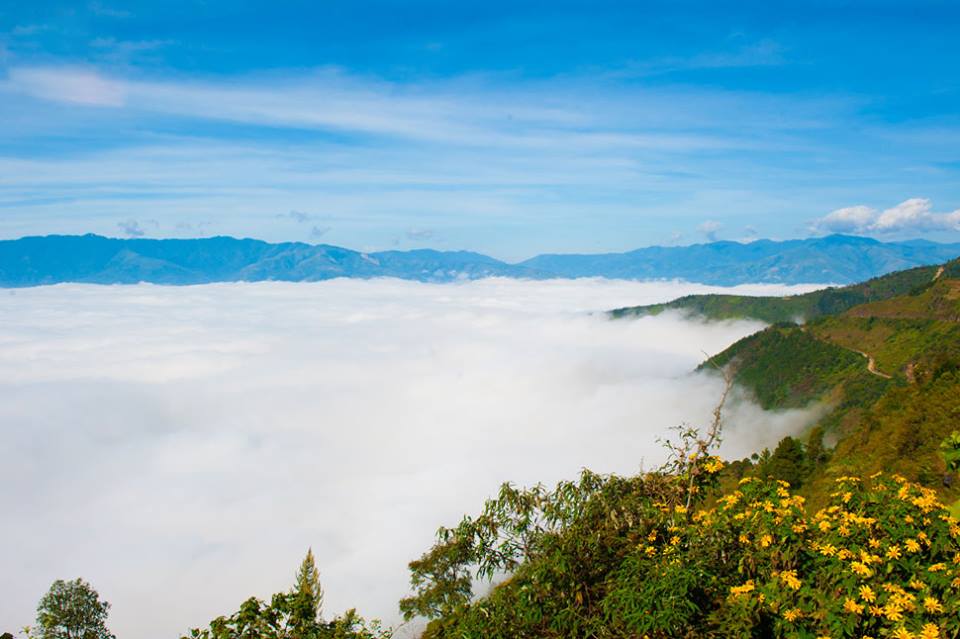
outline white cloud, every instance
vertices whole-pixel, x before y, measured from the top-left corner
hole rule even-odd
[[[720,390],[716,378],[687,374],[702,357],[759,328],[752,322],[704,324],[671,316],[615,322],[582,313],[720,288],[671,283],[491,280],[444,286],[394,281],[338,280],[313,284],[224,284],[196,287],[104,287],[69,285],[9,291],[0,316],[0,444],[4,457],[0,498],[5,524],[0,531],[0,618],[14,627],[31,622],[35,603],[53,579],[83,575],[113,604],[111,624],[119,636],[138,639],[172,635],[235,609],[245,597],[285,589],[305,548],[312,545],[322,566],[329,613],[357,604],[364,613],[394,618],[396,600],[407,592],[406,562],[430,546],[434,529],[474,510],[504,479],[526,484],[575,476],[580,468],[627,473],[656,464],[663,453],[654,440],[672,424],[705,422]],[[767,414],[742,401],[732,409],[725,443],[729,455],[742,455],[809,421],[810,412]],[[756,285],[738,290],[776,295],[794,289]]]
[[[717,241],[717,234],[723,226],[723,224],[715,220],[709,220],[702,223],[697,227],[697,231],[704,235],[709,241]]]
[[[812,229],[822,232],[883,233],[955,230],[960,230],[960,209],[947,213],[933,213],[932,202],[926,198],[910,198],[891,208],[881,211],[868,206],[860,205],[838,209],[814,221]]]
[[[9,70],[9,84],[22,92],[45,99],[92,106],[109,107],[119,107],[125,104],[127,96],[123,83],[108,78],[91,69],[79,68],[62,69],[58,68],[14,68]]]
[[[835,210],[815,222],[817,228],[824,231],[835,232],[858,232],[869,227],[876,216],[876,211],[870,207],[858,205]]]
[[[694,108],[679,109],[677,104],[690,102],[688,93],[628,95],[629,109],[603,98],[584,101],[584,88],[574,80],[527,84],[525,90],[512,89],[483,76],[456,78],[444,82],[403,84],[350,75],[331,67],[287,77],[249,76],[219,82],[172,79],[134,79],[106,73],[94,68],[62,66],[20,66],[12,69],[0,89],[53,102],[82,103],[116,108],[123,107],[136,114],[172,114],[202,120],[218,120],[273,127],[328,130],[368,135],[378,135],[442,145],[462,145],[547,151],[571,148],[581,152],[614,149],[633,153],[644,150],[683,152],[703,150],[774,148],[787,143],[785,139],[760,143],[751,135],[718,135],[715,124],[725,111],[762,112],[772,105],[758,104],[756,96],[719,93],[706,98],[712,105],[709,115]],[[783,122],[771,122],[758,113],[756,117],[744,118],[744,125],[768,131],[767,139],[783,129]],[[776,108],[794,110],[786,101]]]

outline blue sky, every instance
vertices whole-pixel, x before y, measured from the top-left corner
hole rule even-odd
[[[956,2],[841,2],[755,3],[677,2],[228,2],[213,0],[53,2],[0,1],[0,238],[58,232],[153,237],[187,237],[219,234],[330,243],[366,250],[427,246],[471,249],[514,260],[541,252],[604,251],[715,239],[786,238],[838,231],[895,239],[914,237],[960,241],[960,44],[956,37],[960,8]]]

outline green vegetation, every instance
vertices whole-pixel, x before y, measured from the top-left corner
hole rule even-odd
[[[746,477],[708,506],[722,463],[716,457],[700,457],[684,466],[626,478],[584,473],[579,482],[563,482],[550,492],[539,486],[525,492],[507,485],[477,518],[466,518],[454,529],[441,529],[437,545],[411,566],[416,593],[401,604],[408,616],[425,615],[433,618],[424,639],[471,638],[503,639],[589,637],[619,638],[728,637],[898,637],[919,639],[960,636],[960,526],[937,501],[934,491],[911,484],[901,477],[841,478],[835,482],[830,505],[811,514],[786,482]],[[472,577],[487,578],[505,572],[511,575],[480,600],[473,597]]]
[[[37,628],[25,630],[30,639],[114,639],[106,625],[110,604],[101,600],[98,593],[87,583],[79,578],[72,581],[56,580],[38,604],[37,613]]]
[[[738,384],[752,393],[765,409],[797,408],[819,400],[828,408],[817,428],[836,444],[828,460],[804,485],[802,493],[817,505],[826,502],[833,477],[845,475],[865,476],[881,470],[900,472],[909,479],[937,489],[946,500],[954,501],[960,493],[949,478],[950,472],[939,450],[940,443],[960,425],[960,326],[956,314],[960,288],[960,261],[953,261],[942,268],[934,267],[928,272],[918,269],[873,280],[869,295],[887,297],[815,318],[802,327],[786,323],[777,324],[742,340],[706,362],[701,368],[730,367]],[[754,308],[779,307],[779,298],[752,298]],[[929,278],[916,285],[918,273]],[[907,294],[894,295],[910,286]]]
[[[764,409],[801,407],[820,397],[846,378],[857,375],[863,368],[863,358],[856,353],[821,340],[793,324],[779,324],[741,340],[723,352],[701,365],[700,370],[733,365],[737,382],[752,391]]]
[[[800,295],[783,297],[759,297],[732,295],[694,295],[682,297],[669,303],[615,309],[609,314],[614,318],[660,314],[665,311],[674,310],[699,315],[709,319],[733,319],[752,318],[771,323],[807,321],[821,316],[839,314],[861,304],[905,295],[923,290],[933,279],[937,272],[938,266],[916,268],[889,274],[858,284],[837,288],[829,288]]]
[[[274,594],[268,602],[252,597],[243,602],[238,612],[214,619],[206,629],[194,629],[182,639],[389,639],[392,633],[381,628],[376,619],[369,624],[353,610],[329,622],[322,620],[323,591],[311,549],[307,554],[296,574],[294,587],[288,592]]]

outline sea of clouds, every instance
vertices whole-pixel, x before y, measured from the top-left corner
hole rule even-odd
[[[328,616],[355,605],[364,614],[395,622],[397,600],[408,593],[406,563],[428,548],[438,525],[454,524],[508,480],[524,485],[575,477],[583,466],[601,472],[629,473],[656,466],[664,457],[656,439],[681,422],[705,424],[723,386],[717,376],[690,372],[704,358],[763,326],[749,321],[706,323],[672,314],[612,322],[596,311],[721,289],[685,283],[590,280],[524,281],[492,279],[445,286],[392,280],[205,285],[193,287],[68,285],[0,291],[0,506],[4,522],[0,530],[0,632],[32,622],[36,603],[54,579],[83,576],[112,604],[110,628],[123,639],[167,639],[237,608],[244,598],[287,589],[304,551],[312,546],[322,571]],[[813,411],[766,413],[742,398],[728,407],[724,449],[728,456],[743,456],[807,425]],[[812,287],[741,286],[733,290],[755,294],[795,293]]]

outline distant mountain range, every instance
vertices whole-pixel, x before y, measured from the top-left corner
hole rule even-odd
[[[258,240],[221,237],[190,239],[115,239],[90,234],[81,236],[51,235],[0,241],[0,287],[23,287],[68,282],[115,284],[145,282],[180,285],[232,281],[313,281],[344,277],[362,278],[391,277],[421,281],[442,282],[498,276],[535,279],[597,277],[627,279],[679,279],[717,285],[749,283],[849,283],[912,267],[940,263],[960,255],[960,244],[940,244],[928,241],[882,242],[868,238],[839,235],[781,242],[766,240],[744,243],[725,241],[678,247],[649,247],[623,253],[589,254],[543,254],[514,265],[474,252],[421,250],[363,253],[336,246],[299,243],[270,243]]]

